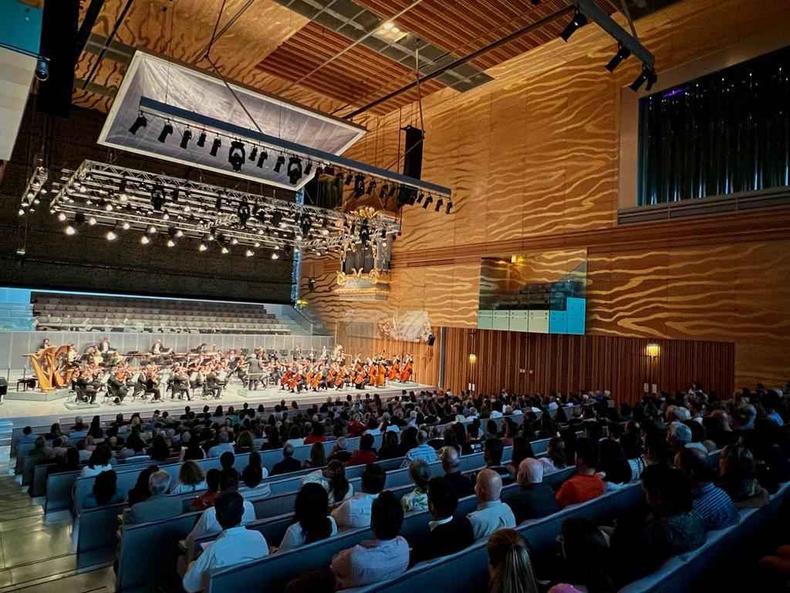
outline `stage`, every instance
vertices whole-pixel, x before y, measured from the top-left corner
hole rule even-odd
[[[149,413],[156,409],[182,413],[186,404],[199,411],[205,404],[213,409],[218,405],[240,407],[247,402],[251,408],[262,404],[269,410],[284,399],[289,406],[293,400],[301,406],[324,402],[329,398],[343,398],[379,394],[384,400],[401,394],[403,390],[414,391],[434,389],[430,386],[411,382],[407,383],[391,382],[383,388],[368,388],[361,390],[353,388],[324,390],[317,392],[290,393],[275,386],[249,391],[236,381],[225,387],[221,399],[205,399],[201,397],[193,397],[192,401],[171,399],[168,393],[160,402],[127,399],[120,406],[104,400],[100,394],[95,405],[75,404],[73,392],[57,399],[35,401],[5,398],[0,406],[0,418],[12,421],[15,427],[27,425],[42,426],[61,421],[73,424],[74,416],[82,416],[87,423],[95,415],[101,415],[105,419],[112,419],[118,412],[128,416],[134,412]],[[45,394],[29,391],[22,395]],[[17,395],[16,391],[9,391],[9,395]]]

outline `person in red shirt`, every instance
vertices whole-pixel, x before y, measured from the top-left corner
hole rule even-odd
[[[578,504],[596,498],[605,492],[606,487],[602,479],[596,474],[596,452],[594,444],[588,439],[578,439],[576,446],[576,473],[562,484],[555,496],[558,506],[562,508],[572,504]]]
[[[323,423],[321,421],[313,423],[311,434],[304,438],[304,444],[308,445],[316,443],[322,443],[326,441],[325,432],[325,428]]]
[[[214,468],[209,470],[206,474],[207,489],[204,493],[192,500],[191,506],[193,510],[205,510],[214,506],[215,500],[219,493],[220,481],[221,474],[220,470]]]
[[[377,462],[377,455],[374,446],[374,437],[369,434],[365,434],[360,439],[360,445],[358,450],[354,452],[346,464],[347,466],[360,465],[365,465]]]
[[[366,429],[366,425],[360,421],[359,415],[355,415],[352,420],[348,423],[347,428],[348,435],[351,437],[355,437],[361,435]]]

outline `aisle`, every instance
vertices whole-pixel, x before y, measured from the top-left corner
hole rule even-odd
[[[76,573],[76,556],[73,552],[71,518],[68,512],[54,514],[45,518],[42,506],[30,498],[14,477],[9,466],[10,446],[1,446],[0,451],[0,593],[22,590],[28,593],[84,593],[90,591],[111,593],[114,589],[114,575],[111,567]]]

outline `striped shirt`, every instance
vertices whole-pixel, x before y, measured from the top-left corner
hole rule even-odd
[[[693,509],[702,519],[707,530],[718,530],[738,523],[739,517],[737,509],[728,494],[720,488],[709,482],[696,489],[694,493]]]

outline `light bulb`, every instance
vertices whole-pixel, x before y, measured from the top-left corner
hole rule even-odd
[[[75,235],[77,231],[76,230],[72,225],[69,225],[65,227],[65,233],[70,236],[71,236]]]
[[[150,243],[150,239],[145,235],[143,235],[140,240],[140,243],[143,245],[147,245]]]

